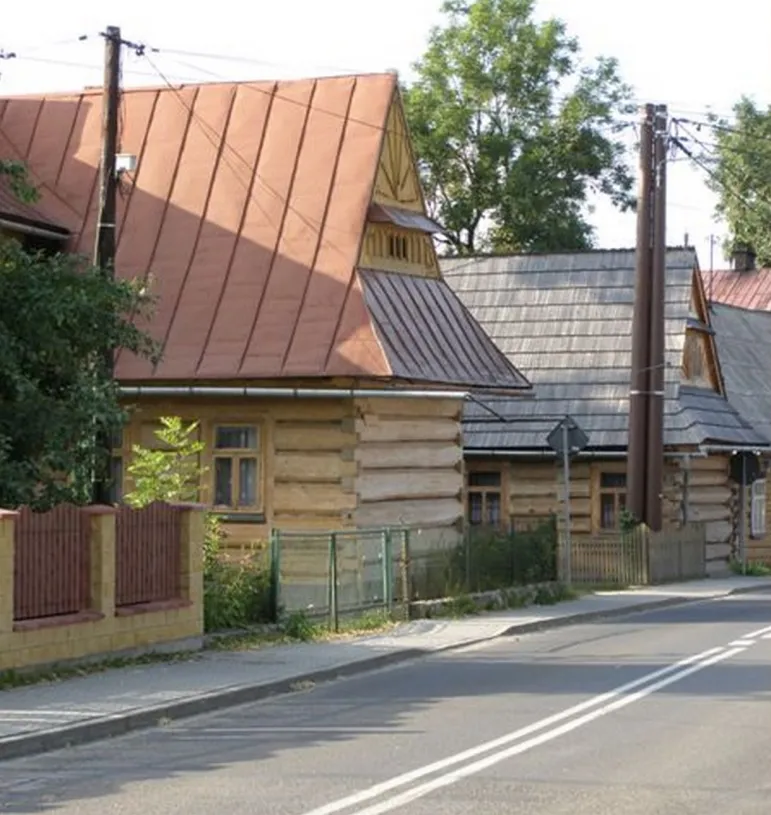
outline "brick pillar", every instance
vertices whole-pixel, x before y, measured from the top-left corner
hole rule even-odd
[[[18,513],[13,511],[0,510],[0,635],[13,631],[14,613],[14,565],[15,543],[15,523]]]
[[[106,619],[115,616],[116,570],[116,548],[115,543],[116,511],[115,507],[95,505],[81,508],[90,518],[91,610],[101,613]]]
[[[180,526],[181,530],[181,541],[180,586],[182,598],[189,601],[196,608],[198,626],[203,632],[203,553],[205,530],[205,510],[203,506],[195,504],[183,504],[177,505],[181,514]]]

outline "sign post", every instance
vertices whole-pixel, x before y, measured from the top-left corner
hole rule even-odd
[[[552,430],[547,437],[547,443],[556,454],[562,456],[563,476],[564,545],[565,549],[564,568],[564,577],[566,584],[570,585],[572,581],[572,548],[570,498],[570,456],[584,449],[588,443],[588,436],[570,416],[566,416]]]

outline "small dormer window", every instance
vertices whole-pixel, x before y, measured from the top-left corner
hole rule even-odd
[[[388,239],[388,253],[390,257],[396,258],[402,260],[408,260],[408,242],[406,237],[397,235],[390,235]]]

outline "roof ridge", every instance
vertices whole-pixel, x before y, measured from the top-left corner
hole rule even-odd
[[[548,251],[475,253],[470,255],[448,256],[439,257],[440,262],[445,261],[468,261],[490,259],[500,259],[526,257],[582,256],[588,256],[615,253],[636,253],[636,247],[603,247],[581,250],[562,250]],[[695,247],[680,245],[667,246],[667,252],[692,252],[695,256],[696,252]]]
[[[395,88],[398,84],[398,77],[391,71],[381,71],[379,72],[359,72],[292,77],[256,78],[240,80],[216,80],[197,82],[163,83],[157,85],[123,86],[120,91],[124,95],[133,95],[147,92],[170,91],[178,91],[189,88],[230,87],[253,85],[285,85],[304,82],[313,82],[338,79],[361,79],[390,77]],[[102,86],[85,86],[84,88],[65,91],[48,92],[44,91],[19,94],[2,94],[0,100],[8,99],[13,101],[48,99],[67,99],[86,96],[101,96],[103,92]]]

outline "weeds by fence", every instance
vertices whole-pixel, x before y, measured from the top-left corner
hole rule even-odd
[[[275,607],[289,613],[301,611],[311,615],[328,616],[332,628],[338,628],[340,616],[380,609],[388,614],[412,601],[445,597],[455,594],[491,590],[556,579],[557,526],[550,521],[534,529],[508,532],[481,528],[471,528],[462,533],[450,528],[415,528],[393,527],[379,529],[326,532],[298,532],[274,531],[271,546],[272,580],[275,590]]]
[[[459,593],[481,592],[557,580],[557,536],[556,521],[550,519],[529,528],[512,528],[508,530],[485,527],[468,527],[451,549],[429,548],[422,551],[413,545],[410,554],[410,582],[412,599],[433,599]]]

